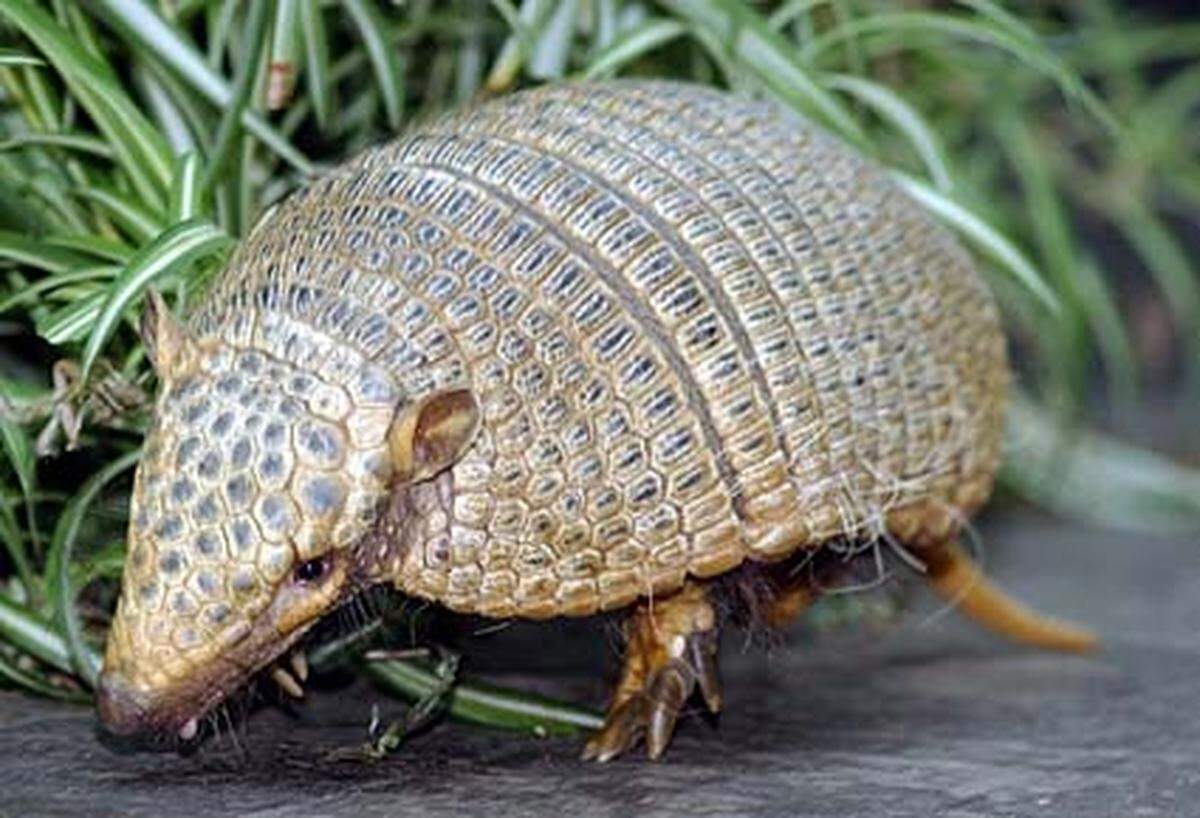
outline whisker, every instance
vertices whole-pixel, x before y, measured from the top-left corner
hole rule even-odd
[[[245,758],[245,752],[238,738],[237,726],[230,712],[230,708],[226,705],[222,705],[219,712],[224,716],[229,730],[229,735],[234,753],[239,762],[244,762]]]
[[[211,711],[205,715],[203,720],[204,732],[212,736],[212,741],[213,745],[219,747],[222,739],[219,720]]]

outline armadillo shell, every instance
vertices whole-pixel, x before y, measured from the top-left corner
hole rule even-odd
[[[713,577],[748,559],[772,560],[835,540],[866,541],[889,533],[906,543],[944,536],[989,493],[997,461],[1008,367],[994,303],[965,251],[872,165],[814,127],[766,104],[682,83],[613,82],[545,88],[508,97],[438,120],[360,156],[287,200],[256,229],[192,323],[198,333],[228,332],[229,307],[251,291],[273,293],[262,309],[289,312],[383,366],[410,398],[450,384],[473,388],[485,413],[476,444],[452,470],[453,502],[397,567],[399,587],[458,609],[494,615],[582,615],[680,587],[686,576]]]

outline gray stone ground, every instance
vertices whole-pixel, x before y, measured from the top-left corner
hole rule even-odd
[[[620,816],[634,815],[941,816],[1072,816],[1136,818],[1200,815],[1200,631],[1200,542],[1103,533],[1010,510],[985,523],[992,572],[1006,587],[1042,609],[1093,624],[1105,637],[1106,651],[1092,658],[1050,656],[1002,643],[947,614],[927,623],[931,600],[891,627],[794,637],[783,651],[743,653],[728,639],[725,655],[727,710],[716,728],[696,717],[683,724],[665,762],[652,765],[636,757],[601,766],[578,763],[576,741],[529,739],[446,723],[383,763],[371,764],[324,761],[328,751],[361,742],[375,692],[363,686],[319,690],[292,716],[270,706],[250,718],[248,759],[238,764],[227,749],[213,748],[187,758],[171,754],[118,754],[96,740],[92,714],[12,694],[0,694],[0,816],[205,816],[235,813],[252,816]],[[547,653],[551,689],[598,702],[603,688],[591,681],[604,639],[593,627],[552,625],[537,632],[518,627],[484,640],[490,656],[520,649],[527,668],[531,643]]]

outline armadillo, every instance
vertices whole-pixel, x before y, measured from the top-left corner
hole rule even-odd
[[[762,608],[769,623],[787,622],[820,590],[796,564],[828,550],[883,543],[904,552],[939,591],[987,627],[1041,647],[1083,651],[1094,641],[1086,631],[1039,617],[989,584],[956,541],[968,518],[989,497],[998,463],[1009,365],[997,309],[968,252],[871,163],[827,133],[768,103],[678,82],[614,81],[546,87],[512,94],[436,119],[352,159],[281,202],[242,243],[185,324],[151,294],[141,328],[160,386],[132,494],[127,560],[98,690],[99,713],[112,731],[196,738],[198,719],[267,668],[291,691],[300,686],[281,661],[322,617],[368,586],[384,584],[457,611],[498,618],[578,617],[626,608],[624,664],[602,728],[586,743],[584,758],[608,760],[643,740],[651,758],[663,754],[683,703],[697,691],[711,710],[720,709],[714,592],[724,578],[757,567],[771,579]]]

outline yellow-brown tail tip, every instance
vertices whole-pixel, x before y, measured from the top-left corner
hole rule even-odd
[[[955,544],[948,544],[929,562],[929,579],[935,590],[963,613],[991,631],[1021,643],[1052,650],[1081,653],[1097,649],[1098,639],[1091,631],[1042,616],[1007,595],[984,576],[976,564]]]

